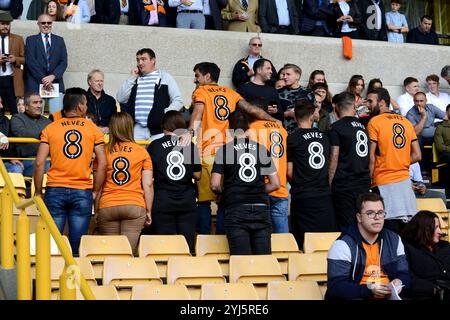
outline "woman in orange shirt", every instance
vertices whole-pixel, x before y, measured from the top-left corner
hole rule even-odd
[[[151,158],[144,148],[135,143],[133,136],[133,121],[130,115],[124,112],[120,112],[112,115],[110,122],[110,140],[106,147],[107,171],[105,180],[99,199],[97,215],[97,221],[100,233],[106,235],[126,235],[129,240],[134,253],[135,253],[140,232],[144,225],[151,225],[151,212],[153,200],[153,178]]]

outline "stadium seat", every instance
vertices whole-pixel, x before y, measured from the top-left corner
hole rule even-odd
[[[102,286],[104,285],[100,286],[91,286],[90,288],[96,299],[97,300],[120,300],[120,298],[116,289],[114,285],[108,285]],[[77,300],[85,300],[80,290],[77,289],[76,293],[77,297]]]
[[[102,278],[103,274],[103,262],[106,257],[133,257],[132,250],[127,237],[124,235],[111,235],[107,236],[95,235],[85,235],[81,237],[79,249],[79,257],[87,257],[93,265],[95,276],[98,279]]]
[[[104,259],[103,278],[103,285],[113,284],[118,291],[121,300],[130,300],[132,287],[139,284],[162,284],[154,259],[148,258],[121,257],[108,257]]]
[[[229,256],[230,258],[228,241],[226,235],[201,235],[197,235],[195,248],[196,256],[207,256],[216,258],[221,266],[223,275],[228,277],[229,273]]]
[[[42,192],[44,195],[45,191],[47,182],[47,174],[44,174],[43,177],[42,188]],[[34,178],[33,176],[31,183],[31,195],[34,196],[35,191]]]
[[[31,278],[35,280],[35,275],[36,253],[36,235],[37,234],[34,233],[30,234],[30,250]],[[52,236],[50,234],[50,253],[52,258],[55,257],[60,257],[61,255],[56,243]],[[67,245],[71,253],[72,253],[72,251],[69,240],[66,236],[62,236],[64,241]]]
[[[221,284],[215,283],[207,283],[202,285],[201,290],[201,300],[259,300],[258,294],[254,287],[251,283],[225,283]]]
[[[322,293],[317,282],[313,281],[273,281],[268,283],[267,300],[323,300]]]
[[[335,240],[340,236],[341,232],[305,232],[304,237],[304,253],[312,253],[322,251],[328,252],[328,251]]]
[[[19,196],[25,197],[26,195],[26,186],[24,176],[20,173],[9,173],[9,175],[12,181],[13,185]],[[0,175],[0,193],[5,187],[5,182],[2,175]]]
[[[290,254],[295,253],[300,253],[298,245],[292,233],[273,233],[271,236],[271,243],[272,255],[276,257],[280,265],[283,274],[286,275],[288,274],[288,258]]]
[[[132,289],[131,300],[191,300],[191,297],[185,285],[177,284],[174,285],[168,284],[166,285],[135,285]]]
[[[271,255],[238,255],[230,257],[230,283],[252,283],[257,291],[260,299],[262,300],[266,299],[267,293],[267,283],[271,281],[284,281],[286,279],[282,272],[281,268],[275,256]]]
[[[200,299],[200,293],[201,285],[205,283],[225,283],[226,281],[224,276],[223,276],[221,268],[216,258],[210,257],[170,257],[168,261],[167,270],[167,284],[183,284],[187,287],[192,299],[196,300]]]
[[[289,281],[305,280],[309,280],[321,282],[327,282],[327,252],[314,252],[316,253],[295,254],[291,254],[289,258],[288,267]]]
[[[161,278],[166,278],[167,272],[167,262],[170,256],[191,256],[189,247],[185,238],[183,235],[141,235],[138,248],[139,257],[150,257],[154,259],[158,267],[159,273]]]

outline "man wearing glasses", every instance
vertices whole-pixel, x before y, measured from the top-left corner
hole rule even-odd
[[[52,19],[48,14],[43,14],[38,17],[39,34],[30,36],[26,38],[25,54],[27,71],[26,78],[26,92],[41,92],[40,88],[48,92],[53,92],[53,94],[58,97],[48,98],[49,109],[49,113],[53,113],[62,109],[62,101],[64,89],[63,75],[67,67],[67,52],[65,43],[63,38],[52,33]],[[59,91],[55,92],[57,84],[59,87]]]
[[[232,80],[233,84],[236,88],[245,83],[253,79],[254,76],[253,63],[262,58],[261,53],[262,45],[262,41],[260,37],[252,37],[249,42],[249,55],[244,58],[239,60],[235,65],[233,69]],[[273,87],[277,79],[277,73],[274,66],[271,62],[272,72],[271,79],[267,84]]]
[[[328,253],[328,284],[325,299],[386,299],[391,298],[398,299],[403,287],[408,286],[410,281],[409,270],[403,244],[399,235],[383,227],[385,215],[383,197],[375,193],[367,193],[359,196],[357,203],[356,223],[348,228],[343,233],[333,244]]]

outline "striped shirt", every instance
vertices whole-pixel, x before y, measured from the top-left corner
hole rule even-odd
[[[143,127],[147,127],[148,116],[153,106],[154,101],[154,97],[155,85],[160,81],[160,75],[158,70],[151,73],[138,78],[137,83],[138,84],[137,89],[135,105],[135,118],[137,123]]]

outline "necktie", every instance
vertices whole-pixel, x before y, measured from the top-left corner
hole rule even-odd
[[[49,39],[49,34],[45,34],[45,49],[47,64],[47,72],[51,71],[50,70],[50,55],[51,47]]]
[[[248,6],[248,4],[247,0],[242,0],[242,4],[245,10],[247,10]]]
[[[1,36],[1,41],[2,49],[1,53],[2,55],[6,54],[5,45],[5,40],[6,36]],[[2,63],[2,72],[5,72],[6,70],[6,63]]]

